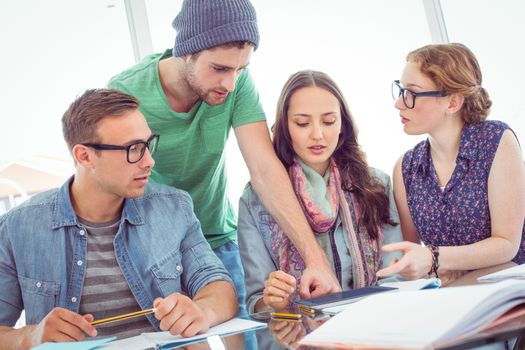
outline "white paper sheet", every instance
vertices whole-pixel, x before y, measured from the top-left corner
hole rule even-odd
[[[109,349],[114,350],[122,349],[125,350],[136,350],[150,348],[154,348],[158,345],[166,344],[189,343],[196,342],[212,336],[221,336],[238,333],[254,329],[264,328],[268,325],[265,323],[258,322],[236,318],[218,325],[211,328],[205,333],[191,337],[185,338],[179,335],[174,336],[167,332],[160,332],[144,333],[138,336],[120,340],[109,343],[101,349],[107,350]]]
[[[204,339],[210,336],[219,335],[224,335],[237,333],[252,329],[264,328],[268,324],[249,320],[236,318],[213,327],[209,329],[206,333],[197,335],[193,337],[185,338],[179,335],[174,336],[167,332],[161,332],[143,333],[142,336],[146,339],[150,340],[153,344],[184,343],[196,340]]]

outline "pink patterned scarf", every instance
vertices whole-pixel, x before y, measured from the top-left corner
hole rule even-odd
[[[377,280],[375,273],[379,267],[382,256],[380,249],[383,239],[382,231],[379,227],[379,237],[376,241],[371,239],[363,226],[358,232],[355,230],[349,205],[341,186],[342,183],[339,170],[333,158],[330,163],[330,173],[328,183],[328,195],[331,207],[331,214],[324,213],[312,199],[307,190],[307,180],[300,165],[296,159],[289,170],[289,175],[298,200],[312,229],[316,233],[323,233],[329,231],[335,224],[339,215],[340,215],[344,231],[348,236],[349,248],[353,263],[353,289],[375,284]],[[299,252],[286,235],[272,218],[270,224],[272,251],[279,264],[279,269],[291,274],[299,281],[305,268],[305,264]],[[351,203],[356,218],[360,218],[360,210],[354,195],[350,193]],[[291,301],[297,300],[297,296],[293,297]]]

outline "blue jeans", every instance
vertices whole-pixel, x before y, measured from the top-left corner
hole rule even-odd
[[[245,318],[248,319],[248,314],[246,310],[246,291],[244,281],[244,271],[241,263],[239,249],[238,245],[236,241],[230,241],[214,249],[214,251],[217,256],[222,262],[231,275],[233,280],[239,306],[239,311],[237,317]]]
[[[244,280],[244,272],[240,257],[239,248],[236,241],[229,241],[223,245],[214,249],[214,251],[217,256],[223,263],[225,267],[230,273],[233,281],[237,296],[237,300],[239,305],[239,311],[237,317],[246,319],[250,319],[246,309],[246,290]],[[244,333],[244,350],[256,350],[258,347],[255,332],[251,331]]]

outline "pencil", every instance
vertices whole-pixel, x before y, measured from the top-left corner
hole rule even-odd
[[[300,320],[302,315],[301,314],[289,313],[285,313],[271,312],[271,316],[273,319],[277,319],[296,320]]]
[[[98,325],[116,321],[126,319],[132,318],[136,317],[153,313],[156,311],[156,308],[149,308],[151,309],[147,309],[130,313],[111,317],[98,320],[90,322],[91,325]]]

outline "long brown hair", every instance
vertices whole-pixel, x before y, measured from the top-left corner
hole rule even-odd
[[[457,93],[464,96],[464,103],[460,112],[463,120],[466,124],[478,122],[485,120],[489,114],[492,103],[488,93],[482,86],[482,73],[478,62],[472,51],[462,44],[458,43],[428,45],[410,52],[407,56],[407,61],[419,63],[421,72],[427,76],[432,80],[439,90],[451,94]]]
[[[340,170],[343,183],[342,188],[347,191],[353,191],[363,215],[359,219],[359,225],[365,226],[371,238],[376,239],[378,235],[378,228],[382,223],[395,224],[390,217],[390,203],[385,187],[373,177],[367,164],[365,154],[358,143],[357,137],[358,131],[345,99],[335,82],[325,73],[305,69],[292,75],[285,84],[278,100],[275,124],[273,128],[273,143],[276,154],[287,169],[293,164],[295,155],[288,127],[288,111],[291,98],[296,91],[302,88],[315,86],[326,90],[338,99],[341,113],[341,131],[337,146],[332,156]]]

